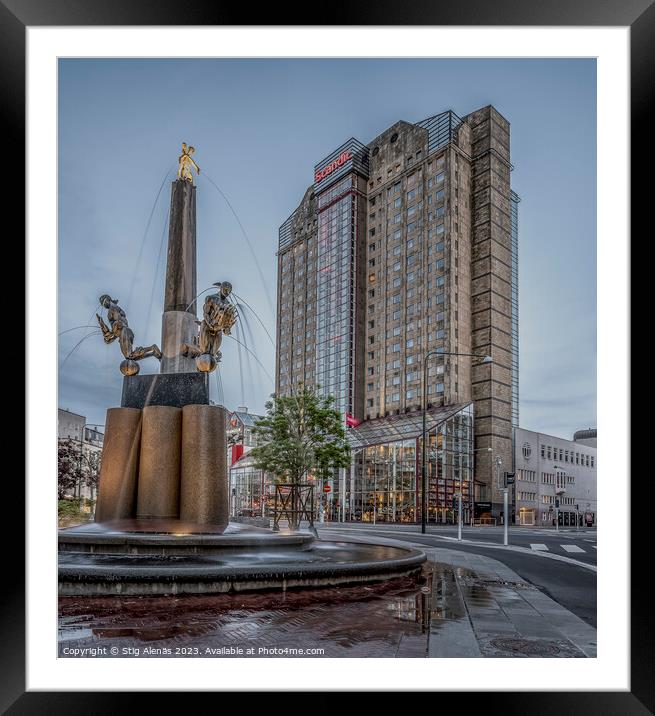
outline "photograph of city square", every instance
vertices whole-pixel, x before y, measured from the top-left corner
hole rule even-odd
[[[596,63],[594,59],[63,59],[58,60],[58,656],[65,658],[344,658],[595,658],[597,642],[596,215]]]

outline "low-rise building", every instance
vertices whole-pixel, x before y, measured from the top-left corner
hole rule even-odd
[[[249,453],[257,444],[257,437],[254,432],[255,423],[261,416],[249,413],[247,407],[240,407],[228,415],[228,456],[230,488],[230,517],[235,518],[266,518],[268,514],[269,481],[265,472],[254,467],[254,462]]]
[[[77,414],[69,410],[58,408],[58,440],[70,440],[74,445],[79,447],[81,461],[96,483],[99,474],[104,434],[98,429],[105,426],[88,424],[85,416]],[[92,484],[78,483],[70,497],[76,498],[95,499],[96,490]]]
[[[596,526],[598,517],[596,484],[597,468],[596,446],[589,443],[596,440],[596,431],[590,429],[576,433],[585,433],[581,440],[570,440],[516,427],[514,434],[515,456],[514,521],[517,525],[532,526],[554,526],[558,520],[560,526],[575,526],[577,520],[579,526]],[[593,437],[586,434],[593,432]]]

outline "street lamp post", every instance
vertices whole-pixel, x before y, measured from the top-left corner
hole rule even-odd
[[[503,543],[506,547],[508,544],[508,508],[509,510],[508,501],[508,496],[509,490],[506,484],[501,488],[500,481],[500,468],[502,465],[502,457],[498,455],[495,460],[497,475],[497,489],[502,489],[503,497],[503,516],[504,536]]]
[[[555,507],[556,513],[556,531],[559,532],[559,498],[565,493],[565,489],[560,488],[559,484],[559,471],[561,468],[565,477],[566,473],[562,468],[555,465],[554,468],[556,471],[556,486],[555,484],[556,503]]]
[[[437,349],[428,351],[423,355],[423,390],[422,413],[422,458],[421,481],[421,533],[426,534],[427,518],[427,496],[426,492],[427,476],[427,376],[428,361],[432,356],[441,355],[468,356],[483,358],[482,363],[487,364],[492,362],[491,356],[469,353],[447,352]]]

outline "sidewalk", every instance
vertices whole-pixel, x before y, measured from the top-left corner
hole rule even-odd
[[[429,560],[435,563],[436,570],[433,584],[431,621],[428,650],[429,657],[596,657],[596,630],[536,588],[499,561],[484,556],[438,548],[425,550]]]

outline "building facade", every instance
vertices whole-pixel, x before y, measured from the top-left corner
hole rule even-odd
[[[85,466],[91,472],[96,481],[99,474],[104,434],[98,428],[103,426],[87,424],[85,416],[79,415],[67,410],[58,408],[58,440],[70,440],[78,446]],[[96,495],[95,487],[84,484],[78,484],[71,497],[94,500]]]
[[[489,105],[461,118],[450,110],[414,124],[400,120],[366,145],[352,138],[314,166],[314,183],[307,189],[299,206],[280,228],[278,258],[278,298],[276,392],[286,394],[302,381],[336,397],[336,408],[365,423],[406,416],[410,422],[423,408],[423,358],[433,351],[427,371],[427,411],[472,404],[474,500],[496,515],[502,508],[502,494],[491,477],[497,457],[509,471],[513,462],[512,429],[518,422],[518,197],[510,188],[509,122]],[[355,495],[367,490],[342,471],[329,495],[356,519],[364,519],[365,510],[350,509]],[[396,440],[392,430],[378,445],[388,445]],[[420,471],[420,452],[415,457],[415,483]],[[482,364],[481,357],[489,355],[493,362]]]
[[[598,520],[597,499],[597,462],[596,447],[585,442],[565,439],[519,428],[515,432],[515,451],[514,520],[516,524],[527,526],[554,526],[557,519],[561,526],[574,526],[577,520],[579,526],[595,526]]]
[[[247,518],[266,517],[268,513],[268,498],[270,481],[266,473],[254,466],[250,452],[257,444],[257,438],[253,430],[256,422],[261,416],[249,413],[248,407],[239,407],[233,412],[228,414],[227,421],[229,478],[230,488],[230,517],[235,518]]]

